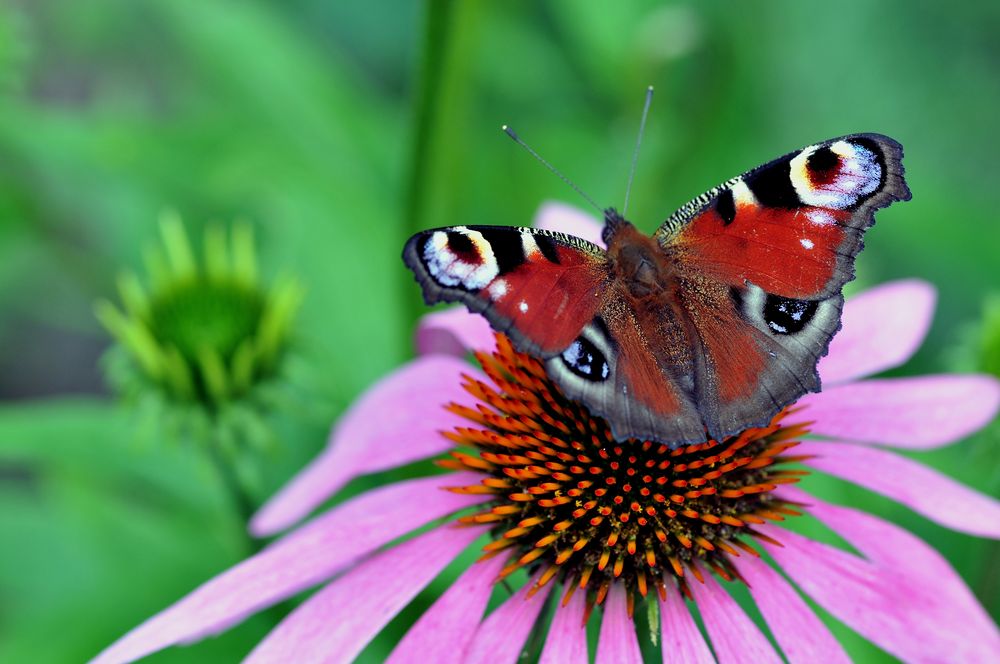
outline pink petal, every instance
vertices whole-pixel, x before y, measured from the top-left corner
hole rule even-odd
[[[528,599],[527,594],[537,578],[537,575],[516,593],[490,614],[480,626],[469,649],[465,662],[491,664],[498,662],[517,662],[530,632],[543,606],[552,584],[547,585]]]
[[[442,407],[451,401],[470,402],[471,398],[461,387],[461,373],[481,378],[482,374],[460,359],[442,354],[417,358],[375,384],[353,404],[336,425],[326,449],[261,508],[251,521],[249,530],[257,536],[267,536],[284,529],[306,516],[357,475],[388,469],[438,454],[455,446],[439,433],[468,422]]]
[[[604,605],[603,616],[595,663],[600,664],[642,664],[643,660],[633,621],[627,611],[627,599],[626,592],[622,584],[616,583],[611,586]]]
[[[933,579],[933,591],[946,594],[959,610],[966,612],[963,620],[976,624],[985,632],[996,631],[992,621],[959,575],[939,553],[919,538],[908,531],[869,513],[850,508],[827,503],[795,487],[781,486],[775,493],[784,499],[806,504],[810,513],[840,535],[853,547],[877,565],[908,576],[915,584],[926,585],[928,579]]]
[[[763,545],[781,567],[806,593],[833,615],[879,647],[905,661],[934,662],[990,662],[1000,650],[1000,634],[972,595],[943,559],[917,538],[893,525],[851,509],[850,519],[844,519],[844,530],[837,530],[853,545],[872,557],[871,561],[773,526],[761,526],[760,531],[782,542],[783,546]],[[870,555],[875,550],[881,551],[878,557]],[[866,551],[858,544],[865,544],[871,548]]]
[[[462,661],[482,618],[498,575],[506,561],[500,556],[470,566],[410,629],[393,651],[386,662],[393,664],[457,663]]]
[[[817,455],[804,463],[812,467],[854,483],[898,501],[931,520],[955,530],[985,537],[1000,538],[1000,502],[959,483],[944,475],[915,461],[885,450],[850,443],[806,441],[795,449],[796,454]]]
[[[566,606],[558,606],[547,635],[545,644],[538,664],[587,664],[589,660],[587,638],[587,633],[583,622],[586,606],[585,592],[577,591]]]
[[[441,490],[442,484],[459,485],[477,483],[479,475],[471,473],[455,473],[447,475],[417,479],[386,486],[361,495],[316,518],[255,555],[215,577],[172,606],[143,623],[100,654],[93,662],[100,664],[131,661],[179,642],[191,642],[234,625],[253,613],[330,577],[358,558],[426,523],[481,501],[484,497],[460,495]]]
[[[704,584],[691,579],[689,585],[695,602],[700,612],[717,658],[720,664],[748,662],[762,663],[769,662],[781,663],[781,659],[760,630],[735,601],[715,580],[711,574],[703,572]]]
[[[493,351],[495,347],[494,333],[487,320],[481,315],[469,312],[465,307],[459,306],[429,313],[421,318],[416,332],[415,339],[418,354],[448,354],[463,358],[471,350]]]
[[[584,212],[578,208],[561,202],[550,201],[543,204],[537,213],[533,222],[534,227],[575,236],[589,241],[603,248],[604,244],[601,236],[602,227],[591,214]]]
[[[821,359],[818,368],[824,387],[880,372],[901,365],[909,359],[921,344],[930,326],[936,299],[936,292],[931,284],[918,280],[899,280],[876,287],[848,299],[845,304],[842,316],[843,327],[831,343],[828,355]]]
[[[802,598],[778,573],[762,560],[749,556],[744,556],[735,561],[737,568],[746,581],[756,604],[790,663],[800,662],[807,664],[822,662],[833,664],[840,662],[850,663],[850,659],[840,644]]]
[[[667,598],[661,605],[661,622],[662,652],[664,664],[679,662],[687,664],[715,664],[715,660],[684,600],[680,592],[672,589],[667,591]]]
[[[780,529],[763,527],[761,531],[779,540],[783,546],[763,545],[784,571],[808,594],[836,617],[873,642],[899,657],[905,658],[912,651],[906,647],[903,636],[912,626],[907,623],[904,612],[889,605],[894,592],[885,586],[885,578],[876,566],[847,553]]]
[[[812,433],[863,442],[873,442],[913,449],[930,449],[954,442],[981,428],[991,421],[1000,405],[1000,383],[988,375],[937,375],[912,378],[878,379],[842,385],[802,397],[797,403],[808,408],[794,414],[795,419],[814,422],[810,427]]]
[[[442,526],[370,558],[312,596],[291,613],[258,644],[245,661],[249,663],[324,661],[352,661],[390,620],[394,617],[464,549],[487,530],[450,525]]]

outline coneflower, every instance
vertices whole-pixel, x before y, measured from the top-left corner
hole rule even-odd
[[[534,358],[515,352],[504,336],[494,337],[478,318],[452,311],[432,314],[421,327],[418,346],[448,351],[425,354],[373,386],[337,424],[327,450],[265,506],[250,525],[257,535],[273,534],[296,523],[355,476],[434,456],[450,472],[376,488],[315,517],[130,632],[98,656],[95,662],[123,662],[226,629],[255,612],[317,584],[327,583],[286,617],[251,653],[247,661],[350,661],[444,568],[471,545],[482,553],[411,627],[389,658],[396,662],[515,662],[530,642],[538,642],[543,662],[588,662],[585,622],[601,617],[597,662],[642,662],[636,624],[642,604],[666,662],[781,662],[781,657],[760,627],[743,611],[725,587],[746,586],[785,659],[795,662],[849,662],[845,651],[803,598],[803,594],[868,640],[904,661],[990,662],[1000,656],[998,629],[951,566],[924,542],[889,521],[808,495],[811,468],[889,496],[948,528],[988,537],[1000,536],[1000,503],[879,445],[926,450],[956,441],[990,422],[1000,404],[1000,386],[994,378],[972,375],[858,380],[908,360],[926,334],[935,301],[932,288],[919,281],[886,284],[847,301],[842,329],[819,367],[826,390],[803,398],[765,426],[722,440],[674,448],[649,441],[611,439],[607,424],[561,394]],[[840,536],[854,551],[814,541],[787,528],[802,515],[814,517]],[[540,224],[585,236],[596,229],[561,207],[544,208]],[[513,593],[487,614],[487,604],[499,585]],[[462,359],[467,349],[475,352],[482,372]],[[388,544],[429,524],[433,527],[400,543]]]

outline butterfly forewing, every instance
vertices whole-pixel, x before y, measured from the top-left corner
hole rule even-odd
[[[890,138],[875,134],[858,134],[835,139],[807,147],[752,170],[700,196],[670,217],[655,234],[664,249],[678,256],[687,270],[741,288],[748,281],[779,297],[812,300],[833,296],[854,276],[854,259],[862,247],[861,236],[874,220],[874,211],[897,200],[908,200],[911,196],[903,178],[901,146]]]
[[[546,358],[557,355],[567,349],[604,304],[608,281],[606,258],[602,249],[579,238],[533,228],[492,226],[456,226],[425,231],[413,236],[404,247],[403,260],[415,274],[428,304],[440,302],[461,302],[474,312],[482,313],[495,329],[510,336],[518,350]]]

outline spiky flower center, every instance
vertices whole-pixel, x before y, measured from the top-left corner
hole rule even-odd
[[[725,440],[675,447],[643,440],[615,441],[606,422],[562,395],[537,359],[514,351],[506,337],[498,336],[498,349],[493,355],[476,354],[493,385],[466,377],[465,389],[482,403],[475,409],[452,404],[448,407],[473,423],[446,434],[460,446],[442,466],[480,472],[485,476],[478,485],[451,488],[455,492],[492,495],[492,500],[478,513],[461,518],[464,523],[492,524],[493,541],[485,547],[485,557],[509,555],[502,578],[521,568],[540,570],[535,589],[559,579],[567,586],[567,597],[578,588],[588,591],[589,605],[602,603],[612,583],[624,583],[631,606],[636,593],[644,597],[652,586],[663,596],[666,582],[677,582],[685,592],[688,573],[698,578],[706,567],[728,580],[738,576],[729,558],[743,554],[758,555],[746,538],[769,539],[753,526],[800,512],[770,493],[780,484],[795,482],[806,472],[786,467],[802,458],[785,454],[805,431],[803,426],[781,426],[782,413],[767,427],[750,429]]]

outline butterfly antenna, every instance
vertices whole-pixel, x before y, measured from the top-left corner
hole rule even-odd
[[[593,199],[586,194],[573,182],[538,154],[528,145],[507,125],[503,125],[501,130],[536,159],[567,184],[589,203],[593,207],[600,213],[603,214],[603,209],[595,203]]]
[[[626,215],[629,203],[631,190],[635,174],[640,147],[644,132],[649,109],[651,104],[654,90],[652,84],[647,88],[638,136],[633,154],[630,173],[628,179],[623,208],[622,216]]]

